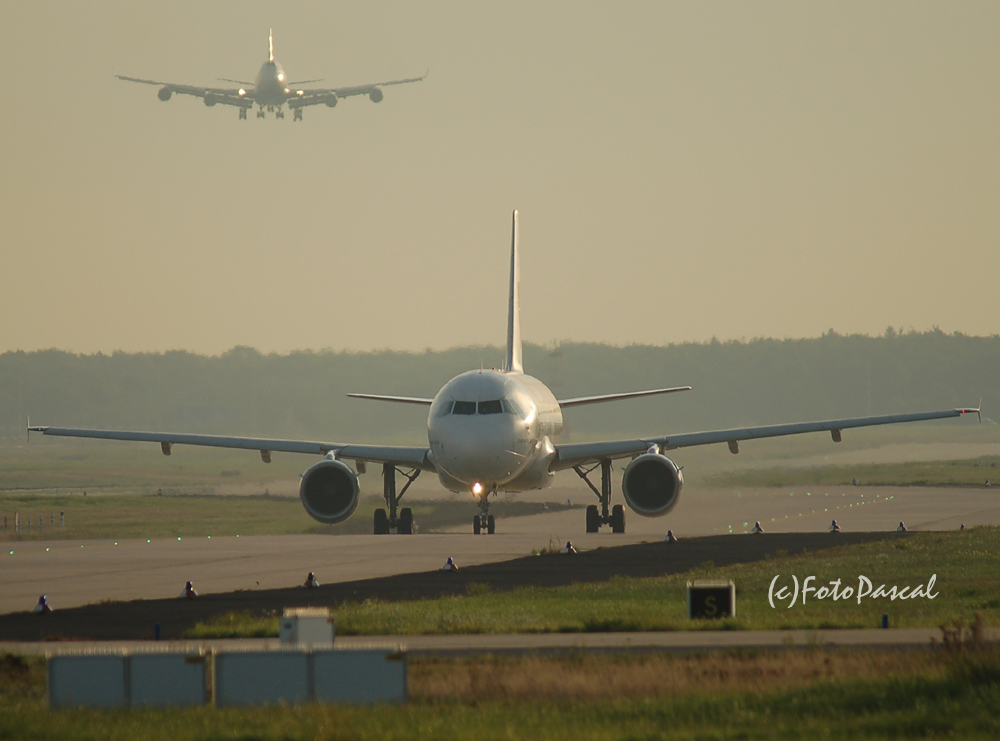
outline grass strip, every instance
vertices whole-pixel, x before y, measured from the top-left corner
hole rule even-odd
[[[1000,653],[995,646],[959,644],[946,649],[905,652],[804,650],[687,657],[597,657],[593,655],[558,659],[537,657],[448,660],[415,659],[410,661],[410,701],[403,705],[351,707],[328,704],[222,709],[210,707],[182,710],[47,710],[44,699],[44,660],[0,656],[0,738],[125,739],[251,738],[258,739],[489,739],[742,738],[746,739],[797,738],[814,735],[854,739],[948,735],[964,738],[997,738],[1000,726],[995,710],[1000,699]]]
[[[336,629],[339,635],[371,635],[655,631],[722,629],[740,630],[878,628],[886,613],[893,628],[935,628],[958,619],[970,624],[978,614],[988,627],[1000,623],[1000,597],[996,587],[1000,580],[1000,529],[991,526],[947,533],[908,533],[906,537],[830,549],[803,555],[783,554],[769,560],[720,568],[708,563],[686,573],[648,579],[616,578],[604,583],[578,584],[555,588],[528,588],[494,592],[485,584],[471,584],[463,596],[403,602],[372,600],[335,606]],[[801,580],[813,575],[817,586],[837,580],[856,589],[862,574],[873,583],[873,592],[881,585],[902,587],[924,585],[935,575],[934,599],[849,598],[836,600],[810,598],[789,608],[789,600],[771,605],[767,594],[776,575],[786,585],[794,574]],[[734,579],[737,592],[737,617],[717,621],[686,619],[686,583],[692,579]],[[227,615],[189,631],[188,638],[278,636],[278,618],[243,613]],[[537,558],[559,558],[563,555],[542,555]],[[669,557],[669,546],[664,546],[664,558]]]

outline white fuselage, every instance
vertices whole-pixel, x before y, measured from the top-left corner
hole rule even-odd
[[[443,486],[455,492],[514,491],[543,488],[551,483],[553,475],[548,468],[555,453],[553,444],[558,442],[562,429],[562,414],[555,396],[541,381],[522,373],[481,370],[466,372],[449,381],[435,397],[428,418],[428,437],[431,456]]]
[[[273,61],[268,61],[263,64],[256,78],[253,96],[255,103],[261,106],[281,106],[289,96],[290,92],[286,86],[286,77],[281,65]]]

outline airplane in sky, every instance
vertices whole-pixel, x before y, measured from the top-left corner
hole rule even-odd
[[[514,492],[544,488],[552,484],[556,471],[572,469],[586,482],[599,501],[586,508],[586,532],[593,533],[608,524],[614,533],[625,533],[625,510],[623,504],[612,505],[612,461],[629,458],[620,482],[624,501],[638,516],[655,517],[665,515],[677,505],[683,485],[682,470],[664,453],[671,449],[725,442],[732,453],[738,453],[740,441],[824,431],[829,432],[834,442],[840,442],[845,429],[955,417],[981,410],[972,408],[772,425],[599,442],[560,443],[564,409],[587,404],[687,391],[690,385],[558,400],[541,381],[523,372],[520,317],[520,281],[517,211],[512,217],[506,357],[502,370],[470,370],[448,381],[434,398],[351,393],[352,397],[428,407],[428,445],[410,447],[152,432],[137,432],[29,426],[29,430],[55,436],[155,442],[167,456],[175,444],[257,450],[266,464],[274,452],[306,453],[325,456],[301,475],[300,498],[307,513],[321,523],[334,524],[348,519],[356,509],[360,491],[358,477],[371,464],[382,465],[384,507],[374,514],[374,534],[413,533],[412,509],[398,507],[407,489],[422,472],[436,474],[444,488],[474,496],[480,511],[473,519],[473,532],[495,533],[495,517],[489,514],[490,499],[501,491]],[[397,493],[397,474],[407,481]],[[589,477],[599,471],[599,483]]]
[[[314,80],[292,82],[288,80],[280,64],[275,61],[273,50],[273,33],[269,30],[269,59],[261,66],[254,83],[225,79],[224,81],[240,84],[240,88],[220,88],[184,85],[117,75],[119,79],[139,83],[162,86],[157,94],[161,101],[167,101],[176,93],[202,98],[206,106],[211,107],[217,104],[239,107],[239,119],[245,120],[249,109],[257,105],[257,118],[265,118],[265,111],[274,113],[276,118],[284,118],[283,105],[293,111],[293,120],[298,121],[302,119],[302,108],[322,104],[332,108],[343,98],[359,95],[366,95],[375,103],[381,102],[384,96],[382,87],[422,81],[427,73],[418,77],[340,88],[315,88],[305,89],[297,86],[322,81]]]

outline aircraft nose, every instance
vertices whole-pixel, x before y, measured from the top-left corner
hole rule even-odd
[[[470,485],[477,482],[487,485],[507,483],[523,466],[524,456],[515,451],[513,430],[507,430],[508,426],[480,419],[457,425],[445,435],[439,436],[440,444],[435,450],[436,460],[451,476]]]

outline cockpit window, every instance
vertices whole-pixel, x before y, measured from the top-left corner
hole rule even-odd
[[[497,399],[498,400],[480,401],[478,404],[478,414],[483,415],[496,414],[500,414],[503,412],[501,400]]]
[[[501,400],[504,413],[516,416],[523,416],[519,408],[513,400],[507,399],[506,398]]]
[[[439,407],[434,414],[435,417],[443,417],[451,414],[454,402],[450,400],[442,402]]]
[[[455,401],[452,413],[458,415],[472,415],[476,414],[476,402],[472,401]]]

